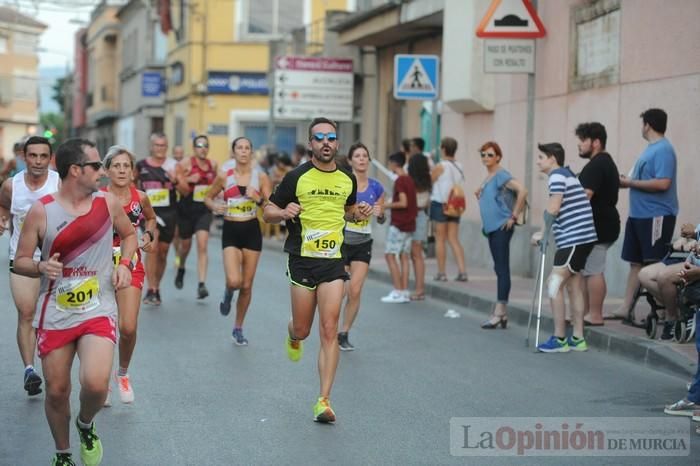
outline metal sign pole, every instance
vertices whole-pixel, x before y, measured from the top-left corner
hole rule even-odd
[[[536,46],[535,40],[533,55],[533,73],[528,73],[527,94],[526,127],[526,133],[525,170],[525,186],[528,191],[532,193],[534,156],[533,152],[534,142],[535,99]],[[532,0],[532,6],[536,11],[537,7],[537,0]],[[528,217],[528,223],[531,221]]]

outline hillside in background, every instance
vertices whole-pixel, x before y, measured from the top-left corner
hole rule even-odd
[[[59,105],[52,99],[53,91],[52,87],[57,79],[64,77],[67,74],[66,67],[39,67],[39,109],[40,113],[56,113],[60,112]]]

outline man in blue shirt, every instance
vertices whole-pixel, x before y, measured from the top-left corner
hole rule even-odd
[[[667,127],[667,113],[660,109],[652,108],[642,113],[642,137],[650,143],[638,159],[629,177],[620,175],[620,188],[630,188],[630,208],[625,230],[622,259],[630,263],[630,268],[624,302],[613,315],[618,318],[625,318],[630,311],[635,293],[639,286],[638,274],[643,265],[660,261],[666,253],[667,245],[671,240],[678,212],[678,202],[676,182],[677,165],[675,151],[664,135]]]

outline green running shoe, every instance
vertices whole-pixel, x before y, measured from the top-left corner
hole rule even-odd
[[[52,459],[51,466],[76,466],[74,462],[70,453],[56,453]]]
[[[287,335],[286,342],[286,347],[288,356],[290,360],[295,362],[300,360],[303,354],[303,342],[300,340],[293,340]]]
[[[568,338],[568,344],[569,348],[573,351],[578,351],[582,352],[588,350],[587,344],[584,338],[579,338],[572,336]]]
[[[82,462],[86,466],[99,466],[103,457],[103,450],[100,438],[96,433],[94,421],[89,429],[83,429],[79,427],[76,416],[76,427],[77,427],[80,439],[80,454]]]
[[[330,405],[330,400],[326,397],[319,397],[316,403],[313,408],[314,414],[314,421],[322,423],[334,423],[336,419],[335,413],[334,412]]]

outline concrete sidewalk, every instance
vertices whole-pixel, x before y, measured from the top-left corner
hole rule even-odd
[[[585,327],[585,337],[590,348],[623,357],[657,370],[668,372],[684,377],[695,375],[698,358],[694,341],[682,344],[649,339],[644,330],[623,324],[617,321],[606,321],[603,327]],[[484,313],[484,320],[488,318],[496,301],[496,277],[493,271],[480,268],[472,268],[467,263],[468,282],[456,282],[457,268],[448,249],[447,272],[449,282],[437,282],[432,279],[437,273],[437,259],[426,259],[426,296]],[[509,324],[526,326],[534,292],[535,279],[516,276],[512,276],[512,286],[508,311]],[[388,283],[392,283],[384,257],[384,229],[380,227],[374,234],[375,239],[369,277]],[[540,340],[543,341],[551,335],[553,324],[549,302],[544,296]],[[636,307],[637,318],[641,319],[649,312],[648,305],[640,300]],[[283,241],[265,238],[265,248],[282,250]],[[605,304],[606,311],[610,312],[621,304],[622,300],[615,298],[607,298]],[[420,306],[419,301],[396,306]],[[534,318],[530,345],[534,345]],[[549,273],[549,268],[545,268],[545,274]],[[410,284],[413,290],[413,279]]]

